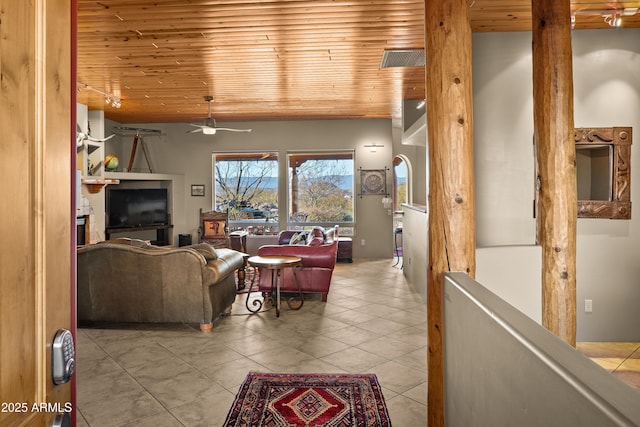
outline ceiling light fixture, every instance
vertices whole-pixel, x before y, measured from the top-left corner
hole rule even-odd
[[[608,24],[609,26],[614,27],[620,27],[622,20],[622,19],[621,15],[615,12],[609,15],[603,15],[604,22]]]
[[[615,28],[620,27],[622,23],[622,18],[628,16],[633,16],[637,14],[640,8],[625,8],[623,9],[616,9],[594,10],[579,10],[573,13],[571,17],[572,28],[575,28],[576,16],[579,15],[601,16],[603,19],[610,27]]]
[[[121,103],[121,98],[117,96],[104,92],[85,83],[77,82],[77,90],[79,91],[83,89],[89,90],[99,94],[105,97],[105,104],[111,106],[115,108],[120,108],[122,104]]]

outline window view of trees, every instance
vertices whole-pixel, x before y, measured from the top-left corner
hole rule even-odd
[[[246,219],[254,219],[272,222],[278,222],[278,153],[269,152],[265,153],[214,153],[215,205],[215,211],[228,211],[230,221],[236,221]]]
[[[291,223],[348,223],[354,221],[354,202],[353,198],[354,190],[354,164],[352,151],[338,151],[340,152],[296,153],[288,154],[289,176],[289,194],[290,206],[289,212]]]
[[[408,198],[407,165],[400,157],[396,157],[393,163],[394,167],[393,171],[394,177],[394,210],[401,210],[401,205],[408,202]]]
[[[354,167],[353,150],[331,152],[303,152],[289,153],[287,157],[289,178],[288,184],[289,194],[288,224],[300,227],[315,224],[354,224]],[[277,152],[246,153],[215,153],[213,157],[213,174],[215,182],[214,210],[223,212],[228,211],[230,222],[243,226],[242,222],[263,222],[278,223],[278,156]]]

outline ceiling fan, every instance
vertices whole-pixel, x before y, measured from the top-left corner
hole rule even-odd
[[[191,124],[188,125],[198,128],[187,132],[190,133],[194,133],[201,132],[206,135],[214,135],[218,131],[246,132],[251,132],[251,129],[240,129],[217,127],[216,124],[215,119],[212,118],[211,113],[211,104],[213,100],[213,96],[204,96],[204,100],[208,103],[208,116],[205,120],[203,125]]]

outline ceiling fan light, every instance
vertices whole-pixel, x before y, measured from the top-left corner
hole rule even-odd
[[[209,127],[203,127],[202,130],[203,134],[209,135],[213,135],[216,134],[216,129]]]

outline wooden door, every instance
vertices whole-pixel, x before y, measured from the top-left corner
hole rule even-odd
[[[38,0],[28,1],[0,0],[0,159],[0,282],[0,421],[0,425],[50,425],[59,410],[70,410],[74,405],[71,396],[72,381],[62,385],[53,385],[51,371],[51,346],[54,335],[59,328],[72,329],[71,291],[74,278],[72,235],[73,213],[71,183],[72,157],[71,10],[70,0]]]

